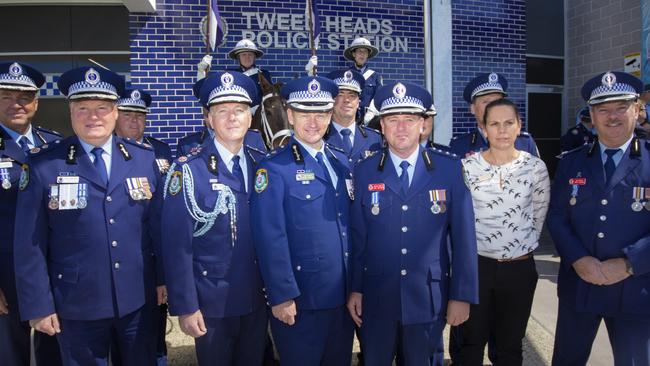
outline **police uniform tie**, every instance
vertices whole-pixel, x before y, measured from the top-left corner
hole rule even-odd
[[[409,179],[408,170],[407,170],[410,165],[409,161],[403,160],[400,164],[400,166],[402,170],[400,177],[401,184],[403,193],[406,194],[408,190],[409,186]]]
[[[91,152],[95,157],[93,164],[97,170],[100,177],[105,186],[107,186],[108,182],[107,168],[105,163],[102,157],[103,149],[99,147],[96,147],[91,150]]]
[[[605,172],[606,184],[610,181],[613,175],[616,168],[616,166],[613,159],[613,156],[621,150],[619,149],[606,149],[604,154],[608,155],[604,165]]]
[[[24,136],[21,136],[18,141],[18,143],[21,148],[26,155],[29,152],[30,148],[28,142],[28,138]]]
[[[352,144],[350,138],[352,132],[351,130],[347,128],[342,128],[344,129],[341,129],[340,133],[343,138],[343,143],[346,154],[350,154],[352,150]]]
[[[319,151],[316,155],[316,158],[323,171],[326,178],[329,183],[333,186],[333,181],[329,173],[329,171],[325,163],[323,154]]]
[[[242,169],[240,163],[240,156],[238,155],[234,155],[231,161],[232,161],[233,165],[232,169],[232,173],[239,181],[243,191],[247,191],[246,188],[245,181]]]

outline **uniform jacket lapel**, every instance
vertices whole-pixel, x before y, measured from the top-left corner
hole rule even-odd
[[[630,145],[616,168],[612,177],[606,189],[607,192],[611,191],[613,188],[631,172],[634,170],[641,161],[640,156],[636,157],[630,157],[630,151],[632,147],[632,143]]]
[[[217,178],[219,182],[228,186],[234,191],[238,192],[242,192],[244,190],[239,181],[227,168],[227,162],[223,160],[218,151],[214,143],[212,142],[204,144],[203,149],[202,157],[206,166],[209,164],[210,155],[216,155],[218,161],[217,166],[218,173],[217,174]]]
[[[101,179],[89,156],[82,147],[78,137],[74,136],[74,137],[70,139],[65,151],[67,155],[70,150],[69,145],[75,145],[76,157],[76,168],[71,169],[75,169],[78,175],[90,181],[104,189],[104,184]],[[71,167],[75,166],[75,165],[68,165]]]
[[[603,163],[600,154],[600,148],[598,143],[594,142],[597,146],[594,147],[592,152],[587,154],[585,158],[585,166],[589,172],[583,176],[593,177],[593,182],[587,182],[587,184],[595,184],[598,188],[601,191],[605,189],[605,180]]]
[[[422,150],[423,150],[420,146],[416,166],[415,164],[414,175],[409,188],[406,195],[407,199],[411,197],[415,194],[420,191],[422,187],[429,183],[433,176],[427,169],[427,167],[422,157]]]
[[[125,181],[128,174],[136,164],[133,163],[133,160],[126,160],[123,155],[121,151],[117,147],[116,139],[114,136],[112,144],[111,165],[110,174],[107,192],[111,193],[120,185],[124,184]],[[127,150],[128,152],[128,147],[124,146]]]
[[[383,183],[397,195],[401,197],[404,197],[402,193],[401,184],[397,171],[389,154],[386,149],[385,156],[386,161],[385,161],[383,170],[380,175]]]

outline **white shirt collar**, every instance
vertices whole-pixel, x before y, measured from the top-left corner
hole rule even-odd
[[[27,130],[25,134],[22,135],[7,127],[0,123],[0,126],[5,129],[5,130],[13,140],[17,143],[20,138],[25,137],[28,139],[28,144],[31,148],[32,147],[36,146],[34,138],[31,124],[29,125]]]
[[[234,154],[231,152],[214,138],[213,140],[217,150],[222,160],[228,167],[232,173],[232,159],[235,155],[240,156],[240,166],[245,163],[245,159],[243,143],[242,145],[237,153],[238,154]],[[243,165],[242,168],[243,170]]]
[[[393,153],[389,147],[389,154],[392,162],[396,169],[398,173],[398,175],[400,175],[401,169],[400,165],[403,160],[405,160],[409,162],[409,169],[414,168],[418,160],[419,146],[418,146],[411,155],[410,155],[405,159],[402,158]]]
[[[344,127],[334,121],[332,121],[332,125],[341,136],[342,137],[344,136],[340,134],[341,130],[346,128],[351,131],[351,132],[350,136],[353,141],[355,136],[356,130],[354,122],[351,126],[347,127]]]
[[[107,154],[109,156],[113,155],[112,154],[112,145],[113,135],[110,135],[109,139],[101,146],[97,146],[97,147],[101,147],[103,149],[103,153]],[[89,155],[92,155],[91,151],[96,147],[96,146],[87,143],[80,138],[79,139],[80,143],[85,152]]]
[[[296,137],[296,140],[309,154],[311,156],[316,160],[316,153],[321,152],[327,161],[327,156],[326,156],[324,148],[325,147],[325,143],[321,138],[321,145],[320,149],[317,150],[303,142]]]

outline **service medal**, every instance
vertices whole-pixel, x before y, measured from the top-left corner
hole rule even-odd
[[[441,213],[445,213],[447,208],[446,209],[446,205],[445,202],[441,202],[440,205],[440,211]]]
[[[381,212],[380,211],[379,205],[373,205],[371,209],[371,213],[376,216],[377,215]]]
[[[70,204],[71,206],[75,206],[77,202],[74,198],[70,200]]]
[[[86,197],[79,197],[78,200],[78,207],[81,209],[83,209],[87,207],[87,201]]]
[[[646,201],[644,205],[645,209],[649,211],[650,211],[650,201]]]
[[[9,179],[3,179],[2,182],[2,188],[6,190],[10,189],[11,187],[11,181],[10,183]]]
[[[435,214],[439,214],[441,212],[441,208],[436,201],[430,208],[432,213]]]
[[[78,187],[78,207],[79,209],[83,209],[87,207],[87,195],[88,197],[87,188],[87,184],[85,183],[81,183]]]
[[[576,205],[577,201],[576,197],[574,196],[572,196],[569,201],[569,204],[572,206]]]
[[[640,212],[643,208],[645,206],[638,201],[636,201],[631,204],[631,206],[632,210],[636,212]]]
[[[631,205],[632,210],[636,212],[638,212],[642,210],[644,206],[640,201],[645,195],[645,188],[643,187],[633,187],[633,197],[634,201]]]
[[[48,208],[52,210],[54,210],[58,209],[59,205],[58,203],[58,199],[55,197],[51,197],[49,202],[48,204]]]

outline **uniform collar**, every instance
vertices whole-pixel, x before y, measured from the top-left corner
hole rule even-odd
[[[231,152],[214,138],[214,144],[222,160],[228,167],[232,160],[235,155],[240,156],[240,162],[245,159],[244,148],[243,143],[237,154],[234,154]]]
[[[391,148],[388,149],[391,160],[393,164],[396,168],[399,167],[401,162],[405,160],[410,164],[409,168],[415,168],[418,159],[418,155],[420,151],[420,146],[418,146],[411,155],[405,159],[402,158],[393,153],[390,149]]]
[[[111,135],[107,141],[101,146],[97,146],[101,148],[102,148],[104,153],[109,154],[107,155],[112,156],[112,149],[113,135]],[[79,141],[81,145],[85,152],[89,155],[91,154],[92,148],[93,150],[96,146],[89,144],[81,139],[82,138],[78,138]]]
[[[332,120],[332,125],[340,135],[340,131],[345,128],[349,129],[351,132],[350,137],[351,135],[351,137],[353,141],[355,136],[356,130],[354,122],[350,127],[344,127]],[[340,136],[343,137],[343,135]]]
[[[319,151],[320,152],[325,156],[326,156],[325,151],[325,144],[324,140],[321,139],[321,148],[317,150],[310,146],[300,140],[294,135],[294,137],[295,141],[299,143],[305,150],[311,156],[316,160],[316,155]]]
[[[598,142],[600,149],[601,158],[603,162],[605,162],[607,158],[607,154],[605,152],[606,149],[615,149],[617,148],[621,150],[612,156],[616,164],[616,166],[618,162],[628,148],[631,142],[635,136],[632,133],[632,136],[622,145],[618,147],[608,147],[604,145],[601,141]]]
[[[29,125],[27,130],[25,134],[23,135],[20,134],[0,123],[0,125],[15,142],[18,143],[18,140],[22,137],[26,137],[28,140],[28,145],[32,147],[36,146],[31,124]]]

